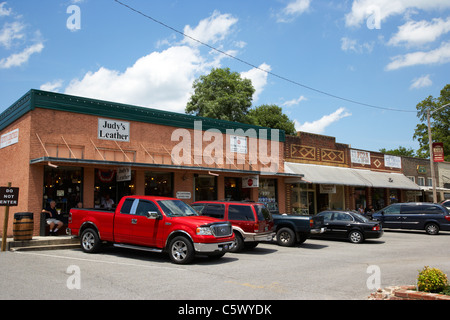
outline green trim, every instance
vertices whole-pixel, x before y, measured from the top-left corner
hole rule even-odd
[[[227,129],[237,130],[240,129],[245,132],[250,129],[254,129],[259,139],[260,129],[266,129],[267,139],[271,139],[271,129],[257,126],[228,121],[195,116],[172,112],[130,105],[69,95],[32,89],[14,104],[0,115],[0,131],[29,111],[39,108],[70,112],[123,120],[130,121],[135,121],[163,125],[178,128],[194,129],[194,121],[202,121],[202,129],[205,131],[209,129],[216,129],[225,134]],[[285,142],[285,132],[280,129],[277,141]]]

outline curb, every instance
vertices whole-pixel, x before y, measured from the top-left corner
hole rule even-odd
[[[380,289],[368,296],[368,300],[450,300],[450,296],[448,295],[437,294],[435,293],[421,292],[417,291],[415,286],[394,286]]]

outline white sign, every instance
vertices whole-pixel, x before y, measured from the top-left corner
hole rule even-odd
[[[183,191],[178,191],[176,194],[176,198],[179,199],[191,199],[191,192]]]
[[[116,182],[117,181],[119,182],[124,181],[131,181],[131,167],[119,167],[117,170]]]
[[[98,138],[105,140],[112,140],[126,142],[130,142],[130,124],[129,122],[114,120],[104,119],[98,118]]]
[[[230,151],[242,154],[247,154],[247,137],[246,137],[231,135],[230,138]]]
[[[259,187],[259,176],[255,175],[257,176],[252,176],[242,177],[242,187],[245,188],[255,188]]]
[[[336,194],[336,185],[325,185],[321,184],[320,187],[320,193],[323,194]]]
[[[351,150],[351,162],[360,164],[369,165],[371,164],[370,159],[370,152],[361,151],[357,150]]]
[[[4,148],[11,145],[18,143],[19,139],[19,129],[16,129],[12,131],[1,136],[0,149]]]
[[[401,161],[401,157],[389,155],[384,155],[385,168],[386,167],[397,168],[401,169],[402,167]]]

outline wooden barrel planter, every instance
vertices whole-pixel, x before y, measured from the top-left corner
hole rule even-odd
[[[20,212],[14,214],[13,233],[14,241],[31,240],[33,235],[34,228],[33,213],[27,212]]]

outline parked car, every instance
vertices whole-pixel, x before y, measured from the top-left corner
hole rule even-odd
[[[190,205],[202,215],[231,222],[236,241],[235,247],[230,250],[232,252],[241,252],[244,248],[249,249],[255,248],[260,241],[271,241],[274,235],[274,222],[271,214],[264,204],[252,202],[226,201],[197,201]]]
[[[275,225],[276,239],[279,246],[293,246],[305,242],[311,235],[325,232],[323,217],[319,216],[313,216],[294,214],[274,214],[273,217]]]
[[[448,200],[444,200],[440,202],[441,205],[447,208],[447,210],[450,210],[450,199],[446,199]]]
[[[234,245],[235,241],[230,222],[200,216],[189,206],[179,199],[153,196],[126,196],[121,199],[115,211],[96,209],[71,209],[69,219],[68,234],[80,237],[80,243],[83,251],[89,253],[99,252],[103,242],[108,242],[117,247],[154,252],[167,252],[173,263],[180,264],[186,264],[192,261],[196,254],[203,254],[215,258],[220,258]]]
[[[379,238],[383,235],[383,231],[380,222],[370,220],[358,213],[349,211],[323,211],[317,215],[323,217],[325,226],[327,230],[324,233],[313,235],[314,238],[320,238],[327,239],[325,238],[347,239],[353,243],[362,243],[364,240],[369,239]]]
[[[434,235],[438,234],[440,230],[450,231],[450,212],[444,207],[442,205],[430,203],[396,203],[398,204],[393,204],[373,214],[373,218],[379,220],[382,224],[383,228],[402,229],[406,229],[425,230],[427,234]]]

